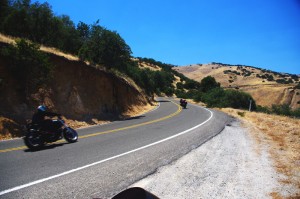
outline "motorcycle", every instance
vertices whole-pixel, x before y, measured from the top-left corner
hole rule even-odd
[[[52,120],[50,130],[48,131],[41,130],[40,126],[36,124],[28,123],[26,126],[26,134],[24,138],[24,142],[27,147],[32,150],[38,150],[42,148],[45,144],[55,142],[63,138],[68,142],[71,143],[77,142],[78,138],[78,133],[73,129],[66,124],[64,120],[60,117],[59,116],[57,120]]]
[[[180,104],[185,110],[187,106],[187,101],[185,100],[180,100]]]

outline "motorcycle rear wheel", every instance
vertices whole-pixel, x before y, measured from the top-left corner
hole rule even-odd
[[[32,132],[28,133],[27,134],[24,138],[24,142],[27,147],[32,150],[37,150],[41,149],[44,145],[44,141],[41,138],[41,136],[35,133],[30,133]]]

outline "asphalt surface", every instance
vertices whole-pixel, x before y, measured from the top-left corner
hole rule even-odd
[[[176,160],[218,134],[232,118],[222,113],[205,109],[201,107],[188,104],[188,108],[182,110],[177,104],[165,99],[160,99],[160,108],[141,116],[121,121],[117,121],[107,124],[78,130],[80,137],[78,143],[70,144],[65,142],[51,145],[42,150],[33,152],[23,148],[23,143],[22,139],[0,142],[0,198],[109,198],[126,188],[130,185],[154,172],[158,168]]]

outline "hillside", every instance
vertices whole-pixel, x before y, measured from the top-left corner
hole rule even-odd
[[[99,120],[107,120],[116,119],[124,116],[143,111],[151,102],[151,99],[146,96],[140,88],[133,83],[130,79],[118,76],[113,73],[107,71],[78,60],[76,57],[63,53],[52,48],[44,47],[40,49],[48,54],[51,64],[55,65],[54,78],[46,87],[41,88],[27,96],[20,89],[23,82],[19,81],[9,69],[9,60],[0,55],[0,77],[1,81],[0,88],[0,114],[1,120],[0,131],[0,136],[6,134],[13,133],[15,137],[20,135],[20,125],[25,124],[26,120],[30,119],[36,107],[40,104],[44,104],[48,106],[51,111],[55,111],[63,114],[67,119],[85,123],[90,125],[95,123]],[[1,35],[0,40],[0,50],[11,44],[14,40]]]
[[[218,63],[213,63],[211,64],[200,64],[173,68],[177,71],[181,73],[190,78],[200,82],[203,78],[207,76],[211,76],[215,78],[219,83],[220,81],[222,87],[227,88],[233,88],[241,90],[246,92],[252,95],[258,105],[267,106],[269,107],[273,104],[289,104],[293,109],[300,108],[300,90],[294,88],[299,82],[299,76],[295,75],[278,73],[271,71],[253,67],[249,66],[233,65],[229,65]]]

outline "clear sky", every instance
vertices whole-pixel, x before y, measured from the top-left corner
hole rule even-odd
[[[67,14],[76,24],[80,21],[91,24],[100,19],[100,25],[110,30],[117,31],[131,48],[134,57],[141,57],[154,58],[155,60],[180,66],[201,63],[219,62],[229,64],[239,64],[255,66],[279,72],[285,72],[295,74],[300,74],[300,0],[83,0],[47,0],[56,15]],[[40,0],[41,3],[46,1]]]

